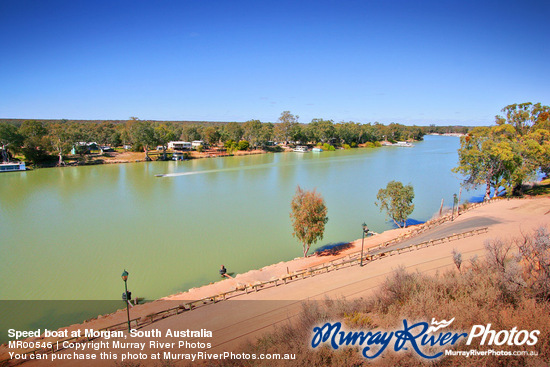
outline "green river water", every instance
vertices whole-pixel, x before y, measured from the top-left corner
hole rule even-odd
[[[312,248],[361,238],[361,224],[365,221],[373,231],[380,232],[393,227],[375,205],[377,191],[393,179],[413,184],[416,196],[412,220],[427,221],[438,210],[442,197],[448,204],[460,187],[460,177],[451,172],[458,158],[459,139],[455,137],[427,136],[412,148],[388,147],[316,153],[284,153],[196,160],[181,162],[155,162],[43,169],[0,174],[0,300],[119,300],[124,286],[119,276],[125,268],[130,274],[128,285],[134,296],[153,299],[219,280],[218,269],[222,263],[235,274],[301,256],[301,245],[292,236],[289,216],[291,200],[297,185],[320,192],[326,201],[329,216],[324,239]],[[463,193],[462,199],[470,199],[474,193]],[[157,174],[171,174],[173,177],[156,177]],[[37,315],[38,320],[48,315]]]

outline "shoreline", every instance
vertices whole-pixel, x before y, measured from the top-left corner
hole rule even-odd
[[[167,309],[180,306],[183,301],[195,301],[206,298],[213,297],[218,294],[236,289],[241,285],[252,286],[256,283],[267,281],[285,274],[289,273],[296,273],[308,268],[328,262],[345,258],[350,254],[361,250],[361,238],[350,242],[350,246],[336,254],[318,256],[314,253],[305,257],[300,257],[265,266],[259,269],[252,269],[244,273],[237,274],[232,278],[225,278],[218,281],[191,288],[187,290],[135,305],[130,308],[130,320],[148,318],[151,314],[161,312]],[[88,329],[99,330],[108,328],[118,324],[126,325],[127,319],[126,308],[121,308],[110,313],[101,315],[74,324],[58,327],[58,332],[67,330],[69,335],[72,331]],[[391,229],[376,235],[365,238],[365,251],[387,241],[400,237],[411,231],[415,226]],[[50,337],[45,337],[44,328],[40,328],[40,336],[36,336],[20,339],[29,342],[56,342],[68,338]],[[3,342],[0,346],[0,363],[8,357],[8,342]],[[241,297],[249,293],[243,293],[228,298],[228,300],[240,300]]]
[[[483,244],[487,239],[504,238],[514,238],[534,228],[550,225],[550,217],[544,214],[550,211],[550,201],[548,196],[519,199],[497,199],[486,205],[476,205],[470,210],[465,211],[452,223],[459,226],[468,223],[490,218],[494,220],[488,227],[488,232],[478,236],[459,239],[416,252],[405,251],[402,255],[385,257],[364,268],[367,275],[381,268],[388,271],[411,259],[423,260],[424,254],[445,255],[439,261],[452,264],[451,248],[458,248],[466,254],[471,254],[483,251]],[[232,287],[239,282],[268,280],[273,276],[293,272],[348,256],[351,252],[361,251],[361,238],[351,242],[352,246],[335,255],[321,256],[311,256],[278,263],[237,275],[234,279],[227,279],[161,298],[155,301],[133,307],[130,312],[132,320],[139,318],[142,320],[150,318],[153,313],[166,310],[168,305],[181,310],[182,300],[199,300],[206,297],[215,297],[219,292]],[[347,266],[329,274],[321,274],[302,280],[292,280],[289,285],[269,286],[264,290],[247,294],[243,292],[222,303],[227,305],[233,301],[261,299],[276,301],[300,300],[304,297],[303,292],[314,284],[318,290],[330,291],[330,288],[325,289],[323,279],[334,277],[343,278],[354,284],[354,279],[345,275],[359,271],[357,266]],[[126,325],[126,309],[121,309],[112,313],[99,316],[81,323],[59,328],[68,331],[87,329],[100,330],[117,324]],[[365,249],[371,248],[392,239],[402,237],[421,226],[396,229],[392,229],[371,237],[365,238]],[[198,308],[192,313],[180,311],[179,315],[187,315],[192,318],[194,314],[208,313],[216,302],[215,301]],[[169,324],[177,322],[180,318],[176,313],[163,315],[157,321],[169,316]],[[29,341],[55,341],[63,338],[46,338],[42,336],[25,339]],[[3,344],[0,348],[0,360],[7,356],[7,345]],[[446,225],[453,226],[447,220],[443,225],[431,224],[437,230]],[[154,325],[167,325],[162,323]]]
[[[60,166],[52,160],[52,164],[38,166],[29,164],[21,157],[18,157],[21,162],[25,162],[29,170],[48,168],[58,168],[75,167],[99,165],[110,164],[118,164],[137,163],[163,161],[172,161],[172,159],[163,160],[155,159],[146,160],[145,152],[139,152],[125,151],[123,152],[109,152],[102,155],[97,155],[89,156],[83,161],[78,160],[75,156],[71,156],[71,161]],[[242,151],[235,151],[230,154],[213,149],[206,150],[202,152],[192,151],[188,151],[191,157],[185,160],[190,160],[212,158],[237,157],[253,155],[283,153],[292,153],[293,149],[288,146],[278,146],[284,150],[278,151],[273,151],[261,149],[257,149]],[[365,143],[349,149],[370,149],[383,147],[383,145],[370,147]],[[162,155],[162,152],[151,150],[147,155],[158,156]],[[173,152],[167,152],[167,154],[173,154]],[[336,148],[340,150],[345,148]],[[57,163],[57,156],[55,160]]]
[[[243,286],[251,287],[258,283],[272,280],[287,275],[299,272],[309,268],[333,261],[343,259],[351,254],[360,251],[362,238],[346,243],[350,245],[335,254],[326,254],[318,255],[314,252],[306,257],[300,257],[268,265],[258,269],[251,269],[243,273],[237,274],[231,278],[224,278],[217,281],[188,289],[188,290],[168,295],[143,303],[139,303],[131,308],[131,319],[140,318],[145,318],[152,313],[162,311],[169,307],[164,307],[167,302],[170,306],[181,305],[183,301],[195,301],[206,298],[214,297],[219,294],[237,289]],[[112,312],[87,319],[82,322],[60,327],[56,330],[66,330],[73,331],[83,327],[97,329],[107,328],[126,321],[126,308],[121,308]],[[409,226],[405,228],[394,228],[372,236],[365,237],[364,248],[365,253],[370,249],[388,241],[404,238],[416,229],[430,222],[430,221],[421,224]],[[40,337],[28,339],[44,341],[43,333]],[[243,293],[227,299],[239,298],[249,292]],[[5,343],[0,345],[0,360],[2,355],[2,348],[6,347]]]
[[[99,165],[120,164],[151,162],[163,162],[172,161],[172,159],[164,160],[147,160],[146,158],[145,152],[129,152],[104,153],[108,155],[98,155],[89,157],[84,161],[74,160],[65,164],[61,165],[56,164],[36,166],[34,165],[26,165],[32,167],[28,170],[50,168],[59,168],[78,167]],[[243,156],[263,154],[276,153],[268,151],[256,149],[257,150],[245,151],[240,151],[230,154],[221,154],[217,152],[206,151],[201,153],[193,151],[189,153],[194,153],[189,160],[224,157],[237,156]],[[148,153],[154,156],[163,154],[154,152],[154,154]],[[167,154],[171,154],[174,152],[167,152]],[[21,162],[25,162],[22,158]]]

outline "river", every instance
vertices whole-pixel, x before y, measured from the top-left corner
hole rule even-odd
[[[222,263],[234,274],[301,256],[301,246],[291,234],[290,203],[297,185],[307,189],[315,189],[325,198],[329,216],[324,239],[312,248],[361,238],[361,223],[366,222],[371,230],[380,232],[394,227],[375,204],[377,191],[393,179],[413,184],[415,192],[415,209],[410,218],[424,222],[438,211],[442,197],[448,204],[460,188],[460,177],[450,171],[457,164],[459,137],[427,136],[412,148],[400,147],[342,150],[318,153],[283,153],[195,160],[182,162],[155,162],[43,169],[0,174],[0,250],[2,254],[0,272],[0,300],[120,300],[123,286],[120,276],[125,268],[130,274],[128,285],[134,296],[153,299],[219,280],[218,269]],[[462,199],[470,199],[473,193],[462,193]],[[171,174],[171,177],[155,177],[161,174]]]

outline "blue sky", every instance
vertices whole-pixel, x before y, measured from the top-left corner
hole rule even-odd
[[[550,105],[549,72],[550,1],[392,1],[388,0],[340,1],[240,1],[182,1],[56,1],[0,0],[0,118],[126,119],[133,115],[143,119],[168,120],[243,121],[251,119],[275,122],[284,109],[299,115],[301,123],[321,118],[343,121],[419,124],[450,124],[485,125],[494,123],[494,117],[505,105],[529,101]]]

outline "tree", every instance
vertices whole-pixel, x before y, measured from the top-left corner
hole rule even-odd
[[[203,134],[203,129],[201,126],[192,124],[194,125],[187,125],[183,127],[181,135],[181,139],[189,142],[197,140],[202,140]]]
[[[243,139],[248,141],[253,147],[257,147],[260,136],[262,125],[259,120],[250,120],[245,122],[242,126],[243,132]]]
[[[204,136],[206,141],[209,145],[213,147],[217,146],[218,143],[220,139],[220,134],[217,127],[213,126],[209,126],[204,129]]]
[[[72,133],[71,135],[71,129],[69,129],[68,125],[65,121],[65,123],[54,123],[49,126],[50,134],[49,134],[52,147],[58,155],[58,166],[64,165],[63,156],[69,153],[76,142]]]
[[[510,188],[516,170],[521,164],[521,158],[518,152],[519,147],[513,139],[514,134],[514,130],[511,124],[491,127],[478,127],[472,130],[470,134],[461,138],[461,146],[459,150],[459,166],[454,168],[454,172],[462,173],[465,177],[463,184],[465,186],[474,188],[480,185],[485,185],[486,189],[485,198],[489,200],[492,187],[494,190],[494,197],[500,193],[501,189]]]
[[[386,210],[387,214],[394,222],[399,227],[406,227],[406,221],[408,217],[414,210],[414,204],[412,204],[414,197],[414,190],[412,185],[403,186],[402,182],[396,181],[390,181],[387,185],[385,189],[380,189],[378,192],[376,205],[380,207],[380,211]]]
[[[34,164],[46,161],[49,157],[47,152],[50,145],[47,135],[48,133],[47,129],[41,121],[30,120],[24,122],[19,129],[19,133],[24,137],[23,153],[26,159]]]
[[[19,152],[24,141],[24,137],[19,133],[17,127],[11,124],[5,123],[0,123],[0,146],[2,154],[2,161],[9,161],[10,153],[9,155],[8,150],[14,153]]]
[[[177,135],[174,126],[171,124],[160,124],[154,128],[154,133],[155,139],[158,143],[162,145],[163,149],[163,155],[162,159],[166,161],[166,149],[168,142],[175,140]]]
[[[486,188],[485,198],[489,200],[491,188],[496,196],[505,189],[508,195],[520,192],[523,184],[526,180],[534,178],[537,171],[550,172],[550,107],[529,103],[508,105],[502,110],[506,117],[496,116],[496,125],[489,127],[481,127],[475,128],[467,135],[461,138],[461,145],[459,151],[459,165],[452,170],[465,176],[463,185],[467,187],[476,187],[484,184]]]
[[[296,141],[296,137],[298,137],[298,134],[301,134],[301,129],[298,123],[299,116],[296,116],[290,113],[290,111],[283,111],[278,119],[279,123],[275,128],[275,135],[278,140],[287,142],[290,140]]]
[[[150,161],[150,157],[148,156],[148,152],[151,146],[154,146],[157,142],[154,129],[150,121],[136,121],[132,126],[130,132],[133,142],[139,144],[143,146],[145,151],[145,159]]]
[[[101,146],[108,145],[114,147],[121,143],[120,134],[117,130],[115,125],[111,122],[103,122],[94,126],[94,137],[89,141],[94,141],[98,142]]]
[[[343,122],[335,125],[335,133],[338,138],[340,143],[357,146],[360,142],[360,138],[362,134],[361,125],[353,122]]]
[[[311,191],[303,190],[297,185],[296,193],[293,198],[291,204],[291,211],[290,216],[294,232],[293,236],[297,238],[302,244],[304,257],[306,256],[312,244],[323,238],[326,223],[328,222],[327,211],[324,199],[315,190]]]
[[[223,126],[221,135],[224,142],[230,140],[236,141],[240,141],[243,136],[243,130],[239,124],[235,122],[229,122]]]
[[[314,142],[314,143],[321,142],[323,143],[330,142],[335,136],[336,131],[332,120],[314,119],[307,125],[305,134],[308,140]]]
[[[258,143],[264,148],[269,144],[267,143],[273,139],[274,126],[273,124],[268,122],[269,123],[263,123],[260,130],[259,135]]]

